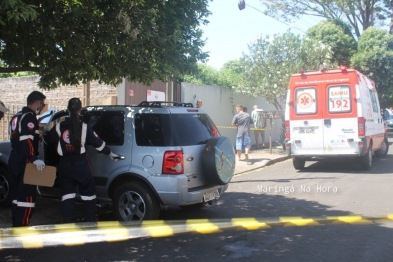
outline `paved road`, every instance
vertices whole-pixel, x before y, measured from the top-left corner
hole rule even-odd
[[[165,238],[144,238],[115,243],[102,243],[73,247],[55,247],[33,250],[0,250],[0,260],[5,261],[97,261],[235,261],[243,260],[252,261],[393,261],[393,223],[369,225],[337,225],[306,227],[285,227],[254,231],[226,231],[222,233],[207,235],[186,234]],[[235,177],[231,183],[228,192],[222,196],[217,204],[200,211],[186,211],[176,208],[162,211],[161,218],[170,220],[175,219],[209,218],[294,216],[314,217],[359,214],[367,216],[382,216],[393,213],[393,202],[392,198],[393,186],[393,145],[388,156],[375,160],[372,171],[362,171],[356,161],[324,162],[309,162],[305,170],[300,172],[295,171],[290,160]],[[110,219],[111,213],[101,215],[100,217]],[[329,192],[322,191],[330,188]]]

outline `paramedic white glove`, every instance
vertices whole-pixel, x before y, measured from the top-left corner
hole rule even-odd
[[[114,161],[118,161],[120,159],[120,155],[116,154],[112,152],[109,154],[109,157]]]
[[[38,170],[41,171],[45,168],[45,164],[44,161],[43,161],[39,159],[36,160],[32,163],[35,164]]]

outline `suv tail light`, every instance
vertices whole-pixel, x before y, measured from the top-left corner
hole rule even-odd
[[[285,121],[285,135],[286,139],[290,139],[290,126],[289,121]]]
[[[165,174],[173,174],[175,175],[184,173],[183,152],[182,151],[166,151],[164,155],[162,173]]]
[[[364,136],[365,134],[365,121],[364,117],[358,117],[358,136]]]

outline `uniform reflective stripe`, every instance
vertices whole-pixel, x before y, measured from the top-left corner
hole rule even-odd
[[[60,124],[61,123],[57,123],[56,126],[56,131],[59,137],[58,148],[57,146],[57,151],[60,156],[63,156],[63,154],[60,141],[61,139]]]
[[[21,141],[29,139],[34,140],[34,136],[30,135],[23,135],[25,136],[20,136],[19,139],[19,141]]]
[[[102,145],[98,148],[95,149],[98,151],[102,151],[104,148],[106,144],[103,140],[103,142]]]
[[[86,138],[87,128],[87,124],[85,123],[82,124],[81,141],[81,146],[80,153],[82,154],[86,152],[85,147]]]
[[[81,199],[85,201],[93,200],[96,199],[96,195],[92,195],[94,196],[81,196]]]
[[[31,208],[35,207],[35,203],[23,202],[17,202],[17,206],[22,207],[31,207]]]
[[[13,204],[17,204],[18,203],[17,200],[13,200],[12,202]]]
[[[32,113],[30,112],[23,114],[20,119],[18,123],[18,127],[19,135],[21,132],[21,125],[20,124],[25,116],[28,114]]]
[[[62,196],[62,201],[66,201],[64,200],[75,198],[76,194],[74,193],[70,194],[67,194]]]

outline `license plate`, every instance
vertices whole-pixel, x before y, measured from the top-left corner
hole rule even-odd
[[[313,128],[299,128],[299,134],[313,134],[315,133]]]
[[[203,198],[204,202],[208,202],[209,201],[214,200],[220,196],[218,190],[216,190],[211,192],[205,193]]]

